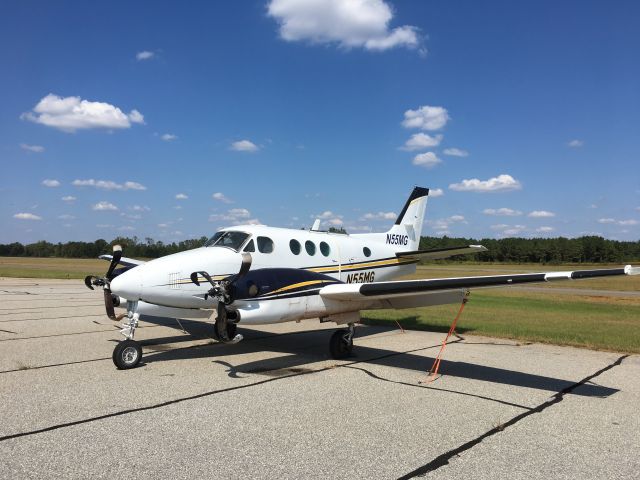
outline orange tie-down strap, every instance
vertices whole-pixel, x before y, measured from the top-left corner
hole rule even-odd
[[[467,290],[461,304],[457,314],[452,323],[439,351],[429,372],[428,377],[425,383],[429,383],[433,381],[437,378],[438,371],[440,366],[441,360],[448,341],[451,336],[456,334],[455,330],[457,322],[460,317],[469,298],[470,292],[471,291]]]

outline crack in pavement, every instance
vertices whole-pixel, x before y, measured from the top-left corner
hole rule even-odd
[[[103,317],[107,316],[103,313],[99,314],[93,314],[68,316],[37,318],[18,319],[12,320],[0,320],[0,323],[25,322],[23,321],[45,321],[57,319],[71,319],[91,317]]]
[[[530,407],[523,405],[514,403],[485,396],[458,391],[454,390],[421,385],[412,383],[388,379],[388,378],[381,377],[366,369],[361,367],[345,366],[345,368],[348,368],[361,371],[373,378],[378,380],[411,387],[429,390],[434,390],[443,392],[459,394],[460,395],[473,397],[490,401],[526,410],[530,410],[534,407]]]
[[[440,455],[428,463],[398,478],[398,480],[408,480],[416,477],[423,476],[448,464],[451,459],[483,442],[485,439],[503,431],[527,417],[534,414],[542,412],[553,405],[561,402],[566,394],[570,393],[577,388],[589,382],[603,373],[621,364],[629,355],[622,355],[618,359],[606,366],[576,383],[556,393],[548,400],[528,411],[521,413],[505,423],[497,426],[472,440],[465,443]]]
[[[60,308],[69,308],[69,305],[57,305],[59,306],[41,307],[28,307],[18,308],[0,309],[0,311],[8,311],[8,313],[0,313],[0,315],[9,315],[23,313],[35,313],[43,308],[49,309]],[[76,306],[83,307],[95,307],[104,306],[101,302],[100,304],[79,304]]]
[[[248,388],[286,379],[299,376],[328,371],[338,368],[365,362],[373,361],[414,352],[422,351],[439,347],[441,345],[437,344],[406,351],[397,352],[393,352],[376,357],[334,365],[327,366],[316,370],[305,370],[292,372],[291,374],[279,376],[257,381],[252,383],[224,388],[205,392],[145,406],[126,409],[106,414],[54,425],[34,430],[1,436],[0,442],[4,441],[51,431],[92,422],[139,412],[157,409],[191,400],[203,398],[217,394]],[[302,332],[291,332],[294,333],[304,333]]]
[[[14,338],[0,339],[0,342],[37,339],[70,336],[84,335],[89,334],[102,333],[112,331],[120,330],[121,326],[113,325],[112,328],[82,332],[73,332],[67,333],[46,335]],[[162,325],[150,325],[148,326],[138,326],[137,329],[143,329],[154,328],[164,326]]]

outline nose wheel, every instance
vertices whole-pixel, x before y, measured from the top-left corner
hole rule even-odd
[[[121,370],[134,368],[138,365],[142,357],[142,350],[139,342],[128,339],[117,344],[114,350],[112,357],[113,361],[117,368]]]

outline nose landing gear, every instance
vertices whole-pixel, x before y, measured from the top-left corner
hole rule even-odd
[[[136,367],[142,359],[142,349],[139,343],[133,339],[135,331],[138,325],[139,315],[137,311],[138,305],[138,301],[132,302],[127,301],[127,321],[122,326],[120,332],[126,339],[117,344],[113,352],[112,358],[114,363],[118,369],[130,369]]]

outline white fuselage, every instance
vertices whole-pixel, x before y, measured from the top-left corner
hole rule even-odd
[[[112,292],[127,300],[140,302],[141,313],[197,318],[210,314],[217,304],[216,300],[205,295],[212,286],[206,281],[198,286],[190,281],[191,272],[206,271],[216,280],[238,273],[242,260],[242,252],[249,251],[252,258],[251,270],[274,268],[302,269],[327,275],[344,283],[367,283],[388,280],[415,272],[416,260],[397,258],[396,253],[404,248],[397,244],[397,239],[385,234],[364,234],[352,235],[251,225],[222,229],[227,232],[239,232],[248,235],[235,249],[225,246],[207,246],[162,257],[136,267],[115,278],[111,284]],[[331,303],[315,295],[302,296],[272,295],[268,301],[250,300],[236,302],[235,309],[241,312],[241,323],[271,323],[340,313],[345,307],[331,308]],[[171,313],[165,308],[180,309],[181,315]]]

